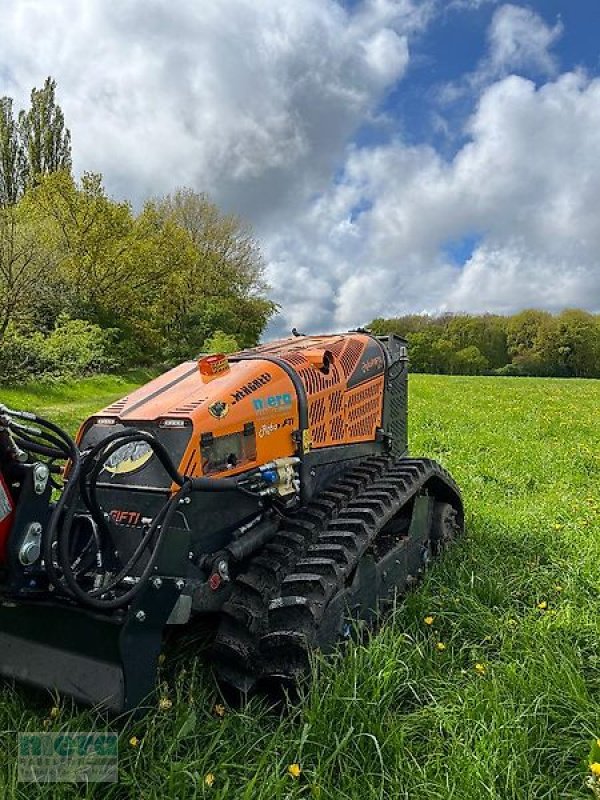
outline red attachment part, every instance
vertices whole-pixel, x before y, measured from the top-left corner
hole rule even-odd
[[[210,587],[212,591],[216,591],[220,588],[222,581],[221,576],[217,573],[213,573],[210,577],[208,582]]]
[[[14,504],[7,485],[2,475],[0,473],[0,564],[5,563],[7,543],[12,527],[14,518]]]

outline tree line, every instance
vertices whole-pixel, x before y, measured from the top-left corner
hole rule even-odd
[[[600,315],[577,309],[568,309],[556,314],[530,308],[510,316],[491,315],[447,314],[439,316],[411,315],[390,319],[376,318],[369,327],[376,334],[398,333],[408,339],[411,369],[416,372],[475,375],[484,374],[532,376],[600,378]]]
[[[250,228],[234,216],[223,213],[206,195],[185,188],[147,202],[138,214],[125,202],[117,202],[107,196],[100,174],[86,173],[76,181],[71,172],[71,137],[56,98],[56,84],[49,77],[42,90],[33,89],[30,108],[14,115],[12,98],[0,98],[0,382],[15,382],[29,377],[73,375],[95,369],[174,362],[208,349],[232,350],[256,344],[276,306],[268,297],[261,252]]]

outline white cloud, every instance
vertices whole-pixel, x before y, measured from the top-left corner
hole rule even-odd
[[[559,19],[554,26],[548,25],[542,17],[531,9],[512,4],[504,4],[495,10],[487,32],[488,48],[486,54],[480,61],[474,71],[465,73],[456,81],[442,85],[438,92],[438,99],[442,105],[451,104],[466,97],[478,96],[485,87],[494,81],[511,74],[520,74],[527,77],[534,76],[555,76],[558,71],[557,61],[551,50],[563,34],[563,25]]]
[[[422,310],[511,311],[528,305],[557,309],[574,304],[600,312],[600,233],[596,212],[600,199],[600,82],[570,72],[538,89],[529,81],[512,75],[487,88],[468,127],[469,140],[449,163],[428,147],[408,147],[399,141],[383,147],[350,152],[342,181],[275,242],[272,257],[278,264],[278,290],[286,311],[281,327],[289,327],[300,316],[303,325],[318,329],[326,318],[331,328],[364,324],[376,315],[393,315]],[[462,268],[447,254],[450,243],[474,236],[474,250]]]
[[[183,184],[210,191],[220,204],[253,220],[264,246],[274,298],[284,306],[277,328],[333,329],[367,323],[372,317],[413,311],[472,310],[510,311],[527,304],[555,308],[570,304],[600,310],[600,232],[596,213],[600,199],[600,82],[571,72],[556,78],[551,49],[562,31],[521,6],[505,5],[496,10],[488,35],[489,53],[469,87],[480,102],[466,130],[466,143],[449,161],[427,146],[409,146],[399,138],[385,145],[358,148],[349,144],[358,127],[373,119],[386,92],[397,85],[408,67],[410,36],[429,24],[437,0],[365,0],[350,11],[332,0],[230,0],[201,4],[193,0],[128,0],[111,4],[96,0],[10,0],[4,3],[0,36],[0,91],[24,102],[31,87],[51,73],[59,83],[60,100],[73,133],[75,168],[103,171],[110,191],[138,202]],[[519,69],[552,76],[542,87],[507,72]],[[474,242],[461,267],[452,251]]]
[[[489,71],[498,76],[523,69],[535,69],[544,74],[553,74],[556,70],[556,62],[549,50],[562,34],[564,28],[559,20],[552,28],[535,12],[527,8],[507,3],[496,10],[488,33],[490,45]]]
[[[183,184],[207,190],[222,204],[257,221],[282,209],[290,210],[308,194],[325,188],[349,137],[376,107],[384,92],[401,78],[408,63],[407,35],[425,25],[433,0],[367,0],[351,13],[333,0],[229,0],[217,3],[200,3],[195,0],[129,0],[117,3],[69,0],[11,0],[3,5],[0,33],[0,91],[24,101],[32,85],[40,85],[48,73],[57,79],[61,102],[73,135],[75,168],[102,171],[112,193],[139,201]],[[8,68],[8,77],[2,80],[3,68]]]

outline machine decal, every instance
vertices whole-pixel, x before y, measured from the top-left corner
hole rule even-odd
[[[264,413],[273,410],[286,410],[291,408],[293,403],[292,396],[290,393],[282,393],[284,394],[272,395],[259,398],[255,398],[253,401],[254,410],[259,413]]]
[[[131,527],[143,527],[144,524],[149,524],[152,520],[148,518],[142,518],[142,514],[137,511],[131,511],[114,509],[110,511],[109,516],[115,524]]]
[[[221,419],[225,417],[229,412],[230,407],[228,403],[224,401],[216,401],[209,406],[208,410],[211,415],[217,419]]]
[[[152,458],[153,454],[152,447],[146,442],[138,441],[134,441],[126,444],[116,450],[106,461],[103,468],[112,475],[119,475],[130,474],[139,470]]]
[[[292,427],[294,423],[293,418],[287,418],[282,421],[278,422],[272,422],[263,424],[258,433],[259,438],[264,438],[265,436],[269,436],[274,432],[280,429],[287,427]]]
[[[383,347],[377,340],[372,339],[366,346],[358,363],[353,372],[348,379],[347,388],[351,389],[364,382],[383,374],[386,365]]]
[[[4,521],[12,512],[12,506],[9,500],[8,492],[5,488],[2,479],[0,479],[0,521]]]
[[[264,372],[255,379],[242,386],[240,389],[231,394],[232,400],[232,405],[234,405],[264,386],[272,380],[271,374]]]
[[[373,371],[378,372],[382,370],[384,365],[384,360],[382,356],[374,356],[361,364],[361,369],[364,374],[367,375],[373,372]]]

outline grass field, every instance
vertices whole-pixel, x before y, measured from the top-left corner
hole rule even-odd
[[[467,535],[398,609],[368,645],[352,645],[341,655],[319,663],[303,704],[284,715],[271,713],[258,698],[240,712],[226,707],[222,717],[213,709],[220,700],[207,661],[191,657],[189,645],[170,650],[164,668],[163,696],[173,701],[137,723],[111,722],[110,728],[120,731],[120,784],[88,789],[60,785],[34,790],[16,781],[16,735],[18,731],[103,730],[106,721],[52,698],[4,683],[0,687],[0,760],[4,782],[0,798],[216,798],[319,798],[323,800],[386,798],[481,800],[591,798],[585,783],[590,742],[600,731],[600,381],[412,376],[411,381],[411,452],[431,456],[449,468],[463,489],[467,512]],[[54,390],[0,392],[0,401],[41,411],[72,429],[81,417],[129,390],[127,383],[101,377]],[[301,765],[299,778],[287,772],[290,764]]]

